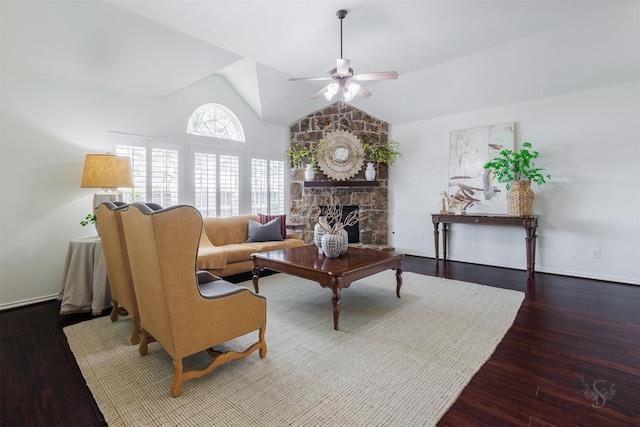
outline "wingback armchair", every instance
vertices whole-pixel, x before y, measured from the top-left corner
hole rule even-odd
[[[136,298],[133,286],[120,215],[123,204],[116,205],[110,202],[106,202],[99,205],[95,212],[100,233],[112,300],[112,310],[109,316],[112,322],[117,321],[120,309],[124,308],[132,317],[133,326],[130,338],[131,344],[138,344],[140,333],[139,319]]]
[[[171,394],[175,397],[182,395],[182,381],[206,375],[218,366],[233,360],[244,358],[258,349],[261,358],[266,357],[267,347],[264,337],[266,326],[266,300],[248,289],[230,283],[209,274],[198,274],[195,268],[199,241],[203,222],[200,213],[192,206],[175,206],[154,212],[143,204],[135,203],[122,211],[122,217],[128,253],[141,322],[141,339],[138,352],[143,356],[147,354],[149,334],[171,355],[175,372],[171,387]],[[222,353],[211,350],[212,347],[255,331],[259,339],[242,352],[230,351]],[[183,372],[182,358],[206,350],[212,357],[211,362],[202,369]]]

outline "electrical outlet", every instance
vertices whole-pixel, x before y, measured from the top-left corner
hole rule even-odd
[[[601,253],[600,249],[592,249],[592,258],[595,259],[600,259],[601,257]]]

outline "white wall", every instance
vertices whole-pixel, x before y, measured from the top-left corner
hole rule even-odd
[[[1,205],[0,210],[0,309],[51,298],[59,293],[68,244],[71,238],[95,233],[93,227],[82,228],[78,223],[91,209],[93,190],[79,188],[85,154],[108,152],[107,132],[112,131],[179,140],[203,141],[203,137],[189,136],[185,133],[187,119],[198,106],[207,102],[215,102],[225,105],[235,113],[243,125],[247,142],[241,146],[244,153],[283,153],[289,139],[287,127],[263,123],[221,76],[212,76],[162,99],[132,95],[92,85],[13,68],[2,64],[2,118],[0,156]]]
[[[392,126],[391,137],[401,142],[402,157],[390,170],[390,244],[409,254],[434,257],[433,230],[430,214],[438,212],[439,193],[447,189],[449,131],[512,121],[517,123],[516,146],[521,147],[522,142],[529,141],[540,154],[537,164],[551,174],[552,179],[543,186],[531,185],[535,193],[534,214],[540,214],[536,267],[538,271],[640,284],[640,82],[614,86],[484,110]],[[524,230],[516,227],[467,226],[454,224],[451,228],[449,258],[454,260],[525,269]],[[601,250],[601,259],[592,259],[592,248]]]

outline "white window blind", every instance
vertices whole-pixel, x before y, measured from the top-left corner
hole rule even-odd
[[[123,190],[123,199],[125,203],[142,202],[146,202],[147,165],[146,147],[127,145],[116,145],[115,155],[131,157],[131,162],[134,186],[130,189]]]
[[[164,207],[175,205],[179,203],[179,154],[177,150],[152,148],[152,162],[151,166],[152,176],[151,184],[152,194],[151,201],[157,203]]]
[[[260,213],[269,214],[281,214],[285,212],[284,207],[285,202],[284,185],[284,162],[280,161],[261,159],[251,159],[251,212],[254,214]]]
[[[268,161],[264,159],[251,159],[251,214],[268,213],[268,174],[267,169],[268,165]]]
[[[134,187],[123,193],[123,200],[128,203],[135,202],[154,202],[166,207],[180,203],[180,148],[175,144],[158,143],[138,137],[120,137],[115,145],[115,154],[131,157]]]
[[[194,158],[194,205],[201,213],[205,217],[217,215],[217,157],[215,154],[201,153],[195,153]]]
[[[240,187],[239,157],[235,156],[225,155],[219,155],[219,195],[220,201],[219,216],[224,217],[239,215]]]

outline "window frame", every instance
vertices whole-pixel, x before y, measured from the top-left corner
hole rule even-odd
[[[240,121],[236,115],[227,107],[221,104],[210,102],[201,105],[194,110],[187,121],[186,133],[189,135],[201,136],[201,137],[221,139],[225,141],[242,142],[246,142],[244,130]],[[213,108],[214,110],[213,116],[215,116],[217,111],[224,113],[233,125],[237,134],[238,139],[227,138],[218,134],[213,134],[211,135],[194,131],[192,132],[189,130],[192,126],[192,121],[197,113],[202,110],[207,108]]]

